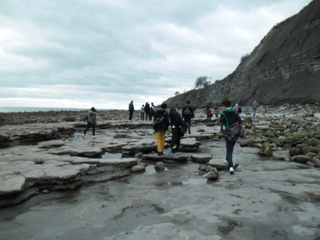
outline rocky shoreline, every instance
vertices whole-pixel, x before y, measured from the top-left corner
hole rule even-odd
[[[225,153],[218,154],[214,148],[207,148],[207,144],[216,143],[223,146],[223,136],[219,131],[220,127],[216,118],[210,123],[206,123],[206,118],[202,111],[198,111],[193,121],[192,133],[185,136],[181,142],[181,153],[176,156],[158,156],[155,152],[156,146],[150,121],[139,121],[139,112],[135,113],[133,121],[129,121],[127,111],[117,110],[99,112],[97,132],[97,138],[93,138],[89,135],[85,138],[81,138],[81,132],[85,126],[83,119],[85,112],[81,111],[72,111],[23,113],[0,113],[0,178],[1,182],[0,191],[0,207],[3,208],[20,204],[31,198],[40,194],[50,194],[57,192],[74,190],[92,183],[104,182],[121,178],[135,174],[144,173],[149,166],[153,166],[158,172],[173,164],[193,165],[200,178],[205,178],[209,181],[217,181],[226,168],[223,162]],[[245,157],[247,149],[257,149],[258,159],[295,164],[296,169],[314,169],[319,175],[320,159],[320,108],[316,105],[284,105],[276,108],[260,106],[256,117],[250,116],[250,107],[243,107],[242,118],[246,128],[246,136],[238,141],[240,147],[245,152],[239,157]],[[305,190],[319,205],[320,193],[320,188],[318,184],[310,189]],[[165,136],[168,149],[171,137],[170,132]]]
[[[204,115],[199,111],[193,122],[196,132],[182,139],[181,154],[175,157],[157,156],[155,152],[156,147],[150,121],[140,121],[138,111],[134,117],[134,121],[127,121],[127,111],[117,110],[99,112],[97,139],[81,138],[80,131],[84,129],[86,123],[82,120],[87,112],[81,111],[58,111],[23,113],[0,113],[1,124],[0,139],[1,154],[0,177],[2,183],[0,189],[0,207],[4,207],[18,204],[43,191],[66,190],[78,188],[89,179],[100,179],[94,181],[104,181],[128,175],[135,171],[143,171],[146,165],[142,161],[185,162],[191,160],[198,163],[207,164],[211,159],[211,154],[198,154],[201,142],[209,140],[222,141],[223,137],[219,130],[219,125],[217,119],[208,125]],[[258,116],[254,119],[250,114],[250,108],[243,107],[242,117],[246,128],[246,137],[239,141],[240,147],[254,147],[259,149],[259,154],[272,159],[295,162],[320,167],[320,110],[318,106],[310,105],[299,106],[285,105],[277,108],[260,107]],[[277,151],[288,150],[288,156],[277,157]],[[117,155],[116,159],[104,159],[107,153]],[[222,164],[216,163],[212,165],[219,170],[226,168]],[[169,133],[166,140],[168,148],[170,143]],[[137,165],[143,166],[131,168]]]

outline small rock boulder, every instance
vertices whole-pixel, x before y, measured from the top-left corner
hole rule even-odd
[[[157,162],[155,165],[155,169],[157,172],[164,171],[165,170],[165,166],[163,162]]]
[[[144,172],[145,171],[145,167],[141,165],[136,165],[132,167],[131,168],[131,172],[137,173],[138,172]]]
[[[298,147],[293,147],[289,150],[289,154],[291,157],[301,154],[301,149]]]
[[[219,173],[217,169],[213,167],[209,172],[205,174],[207,179],[210,180],[217,180],[219,177]]]
[[[212,157],[210,154],[192,154],[191,156],[191,160],[196,163],[205,163],[209,162]]]
[[[268,144],[263,144],[261,150],[259,152],[260,155],[263,156],[271,156],[273,155],[273,151],[270,145]]]
[[[292,161],[295,162],[305,164],[310,161],[311,161],[312,163],[313,159],[305,155],[297,155],[293,157],[292,156]]]
[[[316,167],[320,167],[320,160],[315,158],[314,160],[313,158],[313,162],[315,166]]]

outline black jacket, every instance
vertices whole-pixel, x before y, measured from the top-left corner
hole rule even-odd
[[[150,113],[150,106],[147,102],[144,108],[144,109],[146,113]]]
[[[155,132],[162,131],[167,131],[169,126],[169,116],[165,109],[161,108],[159,108],[155,113],[155,114],[154,118],[153,123],[158,119],[162,119],[162,121],[158,124],[154,126],[154,128]]]
[[[182,109],[182,117],[185,119],[190,119],[194,117],[194,108],[190,105],[189,104],[185,105]],[[185,110],[188,108],[190,112],[190,115],[186,115],[185,112]]]
[[[133,102],[130,102],[129,105],[129,111],[134,111],[134,107]]]
[[[177,127],[185,126],[185,123],[181,116],[176,110],[175,108],[171,108],[170,111],[169,115],[171,127],[175,126],[175,127],[179,128]]]

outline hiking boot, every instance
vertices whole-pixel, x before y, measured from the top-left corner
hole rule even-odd
[[[93,136],[91,137],[95,139],[97,137],[95,135],[91,135]]]
[[[230,174],[234,174],[235,172],[234,173],[234,168],[232,167],[231,166],[229,170]]]
[[[160,156],[161,155],[163,155],[163,152],[158,152],[157,154]]]
[[[85,134],[82,133],[81,135],[84,139],[85,138]]]

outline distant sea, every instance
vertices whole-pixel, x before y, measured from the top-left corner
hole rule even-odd
[[[77,111],[86,110],[88,109],[74,108],[59,108],[41,107],[4,107],[0,106],[0,112],[31,112],[48,111]]]

